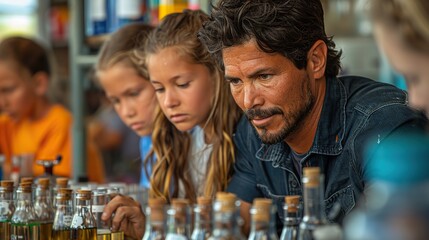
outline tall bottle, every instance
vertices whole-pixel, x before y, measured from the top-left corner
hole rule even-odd
[[[273,240],[277,240],[278,238],[275,225],[275,221],[276,207],[272,204],[272,200],[264,198],[255,198],[252,206],[250,210],[251,218],[251,229],[248,240],[264,240],[268,239]]]
[[[298,239],[300,219],[300,196],[294,195],[290,196],[286,196],[285,198],[285,202],[283,210],[284,210],[284,224],[281,235],[280,240],[296,240]]]
[[[32,198],[32,184],[23,182],[25,183],[21,183],[16,192],[17,195],[16,208],[11,220],[11,239],[28,240],[38,239],[38,228],[39,224],[37,221],[37,217],[35,212],[33,203]]]
[[[166,200],[163,198],[148,198],[148,205],[146,209],[146,226],[145,233],[142,240],[161,240],[165,239],[166,233],[166,215],[165,217]]]
[[[192,240],[204,240],[208,239],[211,235],[212,231],[212,199],[209,197],[198,197],[197,200],[197,204],[194,208],[194,228],[191,237]]]
[[[52,226],[54,219],[55,213],[53,208],[51,204],[50,187],[50,178],[39,178],[35,196],[36,196],[34,207],[36,213],[37,219],[40,223],[39,230],[40,236],[44,237],[40,239],[49,240],[51,239]]]
[[[73,210],[72,189],[62,188],[57,190],[56,201],[56,209],[54,221],[52,229],[52,240],[70,240],[72,236],[71,226],[73,215]]]
[[[303,179],[304,189],[303,193],[304,203],[304,216],[300,225],[299,240],[310,240],[315,239],[314,235],[314,231],[327,223],[325,215],[325,210],[323,198],[323,192],[324,194],[323,185],[323,176],[320,172],[320,168],[316,167],[308,167],[303,169]]]
[[[91,211],[91,190],[85,190],[81,189],[76,191],[76,205],[75,210],[73,216],[71,227],[72,231],[72,240],[97,240],[97,233],[96,222],[94,217]]]
[[[182,240],[189,239],[191,231],[190,220],[189,200],[176,198],[177,199],[172,199],[171,205],[167,211],[167,227],[168,227],[166,236],[166,240]]]
[[[209,239],[213,240],[222,239],[236,239],[240,240],[245,239],[241,232],[239,224],[239,219],[240,215],[239,210],[240,203],[237,199],[235,194],[223,192],[218,192],[216,195],[216,199],[213,205],[213,216],[214,214],[213,223],[213,228],[212,235]]]
[[[11,230],[11,219],[15,210],[15,207],[13,199],[14,182],[12,181],[10,181],[4,180],[0,182],[0,239],[10,240]]]

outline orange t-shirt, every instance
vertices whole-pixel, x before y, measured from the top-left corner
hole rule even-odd
[[[54,167],[54,175],[61,176],[71,177],[72,173],[71,153],[72,139],[71,129],[72,123],[72,117],[69,111],[60,105],[53,105],[45,116],[37,121],[26,119],[15,122],[6,116],[0,116],[0,151],[6,155],[7,160],[6,164],[10,164],[11,156],[22,154],[32,155],[34,163],[37,160],[54,160],[59,153],[63,156],[60,164]],[[104,182],[104,168],[100,156],[92,146],[87,150],[88,161],[87,165],[92,166],[97,166],[95,172],[93,168],[89,168],[88,175],[90,181]],[[43,174],[43,167],[36,164],[32,164],[33,176],[38,176]],[[99,163],[94,165],[92,162]]]

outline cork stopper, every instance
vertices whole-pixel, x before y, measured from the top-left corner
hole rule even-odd
[[[255,221],[260,221],[269,222],[270,218],[271,208],[272,204],[272,200],[271,199],[263,198],[255,198],[253,202],[253,209],[252,207],[253,219]]]
[[[21,178],[20,184],[21,183],[29,183],[33,184],[34,180],[34,178],[32,177],[25,177]]]
[[[165,212],[164,209],[167,202],[165,199],[166,198],[159,197],[155,197],[153,198],[149,198],[147,202],[148,205],[150,209],[150,220],[153,222],[160,222],[164,221],[165,216]]]
[[[10,180],[3,180],[1,181],[0,182],[0,186],[4,188],[7,192],[13,191],[14,185],[14,181]]]
[[[67,188],[68,184],[68,178],[60,177],[62,178],[57,178],[56,181],[56,186],[59,188]]]
[[[50,182],[49,178],[39,178],[38,181],[38,186],[44,189],[49,189]]]
[[[91,200],[91,196],[92,192],[91,190],[81,189],[76,191],[77,195],[76,198],[82,200]]]
[[[235,194],[226,192],[219,192],[217,193],[216,194],[216,201],[221,204],[219,209],[218,210],[218,211],[223,212],[227,212],[234,211],[236,208],[236,203],[237,199]]]
[[[211,205],[212,203],[212,198],[204,196],[201,196],[197,198],[197,204],[200,205]]]
[[[185,207],[189,205],[189,203],[190,203],[188,199],[177,198],[173,198],[175,199],[172,199],[172,203],[171,204],[172,206],[181,207]]]
[[[68,188],[60,188],[59,190],[58,188],[57,195],[57,199],[62,200],[71,200],[72,198],[72,196],[73,190]]]
[[[287,206],[287,212],[291,213],[295,213],[298,212],[298,208],[300,201],[300,196],[296,195],[292,195],[290,196],[286,196],[285,198],[285,202]]]
[[[305,186],[310,187],[318,187],[320,183],[320,168],[318,167],[307,167],[303,169],[304,175],[305,180],[304,181]]]

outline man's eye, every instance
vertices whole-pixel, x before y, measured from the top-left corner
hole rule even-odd
[[[157,93],[161,93],[164,92],[164,88],[155,88],[155,92]]]
[[[240,82],[241,81],[237,78],[229,78],[227,79],[226,79],[228,83],[230,83],[232,85],[238,85]]]
[[[258,77],[263,80],[268,80],[272,78],[272,75],[270,74],[262,74]]]

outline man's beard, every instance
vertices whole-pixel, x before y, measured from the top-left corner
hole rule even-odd
[[[294,132],[300,128],[303,123],[303,120],[308,116],[312,109],[314,104],[314,97],[311,92],[308,83],[303,86],[306,90],[304,93],[303,100],[292,106],[291,111],[285,113],[283,110],[277,107],[266,109],[250,109],[244,112],[250,121],[255,118],[266,118],[278,114],[282,116],[283,122],[283,128],[275,133],[270,133],[267,128],[263,127],[255,127],[257,131],[262,142],[266,144],[274,144],[283,141]]]

